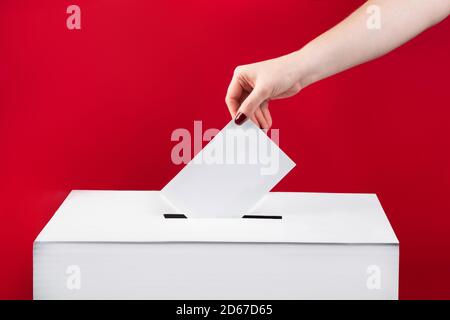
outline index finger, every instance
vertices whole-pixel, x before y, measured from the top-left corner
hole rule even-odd
[[[243,91],[243,89],[238,80],[236,76],[237,75],[233,75],[232,79],[228,87],[226,96],[225,101],[227,105],[228,109],[230,113],[233,118],[235,117],[238,109],[239,109],[241,102],[241,98]]]

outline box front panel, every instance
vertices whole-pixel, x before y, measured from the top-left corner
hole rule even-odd
[[[33,279],[35,299],[398,299],[398,245],[282,244],[218,243],[36,243],[34,249]]]

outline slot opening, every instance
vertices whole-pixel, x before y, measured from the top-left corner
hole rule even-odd
[[[282,216],[278,215],[243,215],[242,218],[245,219],[282,219]],[[182,214],[163,214],[164,218],[169,219],[186,219],[187,217],[186,215]]]

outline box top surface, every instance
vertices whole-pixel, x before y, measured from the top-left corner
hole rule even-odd
[[[165,219],[163,215],[177,212],[164,200],[159,191],[87,191],[77,190],[71,192],[52,218],[38,236],[35,242],[239,242],[262,243],[312,243],[397,244],[398,240],[375,194],[296,193],[292,192],[271,192],[266,196],[247,214],[262,215],[282,215],[283,219],[278,220],[268,219],[222,219],[216,218],[206,219]]]

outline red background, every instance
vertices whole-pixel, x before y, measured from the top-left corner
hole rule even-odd
[[[181,167],[171,164],[171,132],[177,128],[193,129],[193,120],[203,120],[203,127],[221,128],[230,118],[224,103],[225,92],[235,66],[281,55],[295,50],[342,19],[364,1],[345,0],[195,1],[75,1],[81,8],[81,30],[67,30],[66,23],[68,1],[2,1],[0,8],[0,298],[32,298],[32,242],[71,189],[161,189]],[[449,41],[450,21],[447,20],[387,56],[315,84],[291,99],[275,101],[271,105],[275,128],[280,128],[280,145],[298,165],[275,189],[290,191],[359,192],[377,193],[401,242],[400,269],[400,298],[450,298],[450,176]]]

